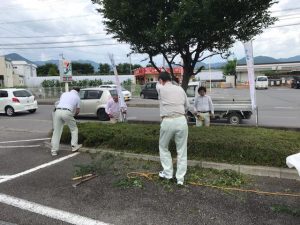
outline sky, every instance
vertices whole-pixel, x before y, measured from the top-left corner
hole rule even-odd
[[[130,62],[134,64],[147,64],[147,55],[135,54],[131,54],[131,59],[126,56],[130,51],[129,45],[119,43],[110,36],[106,34],[102,16],[96,12],[97,6],[92,4],[91,0],[0,0],[0,55],[11,53],[17,53],[32,61],[44,61],[52,59],[59,59],[62,53],[65,58],[72,60],[92,60],[99,63],[109,63],[108,53],[113,53],[116,63]],[[300,55],[300,0],[279,0],[279,3],[274,5],[271,9],[272,15],[278,17],[279,21],[274,24],[272,28],[268,28],[260,35],[255,37],[253,42],[254,50],[254,56],[262,55],[277,58],[285,58]],[[238,42],[229,50],[234,53],[233,57],[241,58],[245,56],[242,42]],[[34,49],[40,46],[46,47],[53,46],[76,46],[80,45],[102,45],[71,48],[54,48]],[[221,57],[213,57],[210,62],[217,62],[222,61]],[[158,56],[155,60],[160,66],[162,63],[162,57]],[[29,49],[19,49],[23,47],[31,47]],[[60,42],[62,43],[50,44],[49,43]],[[15,49],[4,49],[13,47]],[[38,45],[36,43],[46,43]],[[25,46],[21,44],[28,43]]]

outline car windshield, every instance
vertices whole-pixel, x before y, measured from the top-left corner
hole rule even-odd
[[[268,80],[267,77],[259,77],[258,76],[257,81],[267,81]]]
[[[29,97],[33,95],[28,91],[26,90],[19,90],[17,91],[13,91],[13,95],[16,97]]]

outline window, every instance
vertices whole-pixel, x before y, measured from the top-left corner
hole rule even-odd
[[[109,91],[112,97],[113,96],[119,95],[117,93],[117,90],[111,90]]]
[[[79,95],[80,97],[80,99],[84,99],[84,98],[86,91],[80,91]]]
[[[13,94],[15,97],[29,97],[33,95],[28,91],[26,90],[17,90],[19,91],[14,91]]]
[[[0,91],[0,98],[8,97],[8,92],[6,91]]]
[[[100,99],[101,95],[102,95],[102,91],[94,90],[87,90],[86,92],[85,99]]]
[[[156,88],[156,84],[158,83],[152,83],[151,86],[151,88],[155,89]]]
[[[195,97],[195,92],[196,86],[190,86],[187,88],[186,95],[187,93],[187,97]]]
[[[257,81],[268,81],[267,77],[259,77],[258,76]]]
[[[149,89],[151,88],[151,84],[149,83],[145,85],[147,86],[144,88]]]

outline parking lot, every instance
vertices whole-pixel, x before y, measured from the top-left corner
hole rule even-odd
[[[181,189],[176,188],[170,192],[152,183],[147,183],[144,189],[122,189],[114,188],[112,184],[115,178],[109,174],[105,174],[77,188],[72,187],[73,183],[71,179],[74,175],[75,165],[90,162],[90,155],[79,153],[72,153],[67,146],[58,156],[53,158],[50,154],[49,141],[49,132],[52,127],[51,112],[53,105],[41,105],[35,114],[23,113],[18,114],[14,117],[0,116],[0,224],[36,225],[45,224],[135,224],[236,224],[295,224],[299,223],[299,217],[294,217],[287,214],[276,213],[269,209],[275,205],[286,205],[290,207],[300,207],[298,199],[292,198],[260,196],[249,194],[228,193],[214,189],[189,187]],[[260,123],[277,126],[300,127],[300,107],[299,90],[287,89],[271,89],[258,91],[257,95]],[[284,191],[299,192],[299,181],[270,178],[255,178],[259,188],[268,191]],[[134,120],[140,120],[159,121],[158,108],[144,108],[134,107],[129,109],[128,118]],[[247,90],[215,90],[212,95],[220,97],[225,96],[247,97]],[[91,121],[97,122],[97,119],[85,118],[79,120],[80,122]],[[149,104],[156,104],[157,100],[147,100]],[[130,103],[145,102],[139,99]],[[253,119],[245,123],[253,123]]]

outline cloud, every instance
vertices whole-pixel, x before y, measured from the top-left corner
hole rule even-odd
[[[1,36],[14,36],[18,37],[27,36],[37,36],[69,34],[81,34],[88,33],[93,35],[67,37],[67,36],[47,38],[15,39],[14,38],[0,39],[1,43],[16,43],[56,41],[74,41],[92,39],[100,39],[112,37],[105,33],[105,29],[102,16],[96,12],[96,6],[89,0],[32,0],[28,1],[20,0],[13,0],[11,1],[1,1],[0,10],[0,26]],[[5,50],[0,48],[0,53],[6,53],[16,52],[31,60],[58,59],[59,54],[63,52],[66,57],[72,60],[81,59],[87,59],[99,62],[109,62],[108,53],[113,53],[117,63],[122,62],[130,62],[126,55],[131,51],[129,45],[125,44],[118,44],[109,46],[55,49],[33,49]],[[300,54],[300,26],[291,26],[289,27],[280,27],[266,30],[254,39],[254,55],[266,55],[274,57],[288,57]],[[279,17],[280,21],[276,22],[275,26],[285,25],[295,23],[300,23],[300,19],[290,15],[296,14],[299,10],[282,11],[283,9],[300,8],[300,2],[297,0],[281,0],[272,7],[273,15]],[[244,52],[243,45],[238,41],[231,50],[239,58],[244,57]],[[106,40],[79,42],[75,45],[82,45],[112,43],[117,43],[114,39]],[[139,54],[133,54],[131,58],[132,63],[140,63],[147,56]],[[211,62],[221,61],[221,57],[214,57]],[[154,59],[161,64],[161,56]],[[16,21],[24,21],[17,23],[10,23]],[[93,34],[97,32],[101,32],[101,34]],[[60,44],[63,45],[73,45],[71,44]],[[147,64],[148,60],[142,63]],[[30,20],[40,20],[35,22]],[[7,22],[7,24],[2,23]]]

